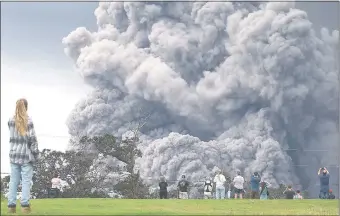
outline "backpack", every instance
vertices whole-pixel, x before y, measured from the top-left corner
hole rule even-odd
[[[203,191],[207,192],[211,192],[211,190],[213,186],[211,182],[212,181],[206,181],[204,186],[205,188],[205,190]]]

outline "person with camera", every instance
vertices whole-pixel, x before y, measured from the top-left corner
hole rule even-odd
[[[259,195],[259,190],[261,178],[259,174],[257,173],[259,172],[254,172],[254,173],[251,178],[251,199],[254,199],[258,197]]]
[[[297,193],[293,190],[291,185],[288,185],[288,186],[284,192],[283,193],[286,197],[286,199],[293,199],[296,194]]]
[[[328,199],[329,191],[329,185],[330,175],[328,170],[324,167],[319,169],[318,174],[320,181],[320,193],[319,197],[322,199]]]

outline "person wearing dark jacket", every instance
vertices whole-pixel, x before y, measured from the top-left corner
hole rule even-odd
[[[189,199],[188,193],[189,185],[190,185],[188,181],[186,180],[186,176],[184,175],[182,175],[182,179],[179,181],[177,186],[178,190],[178,198],[181,199]]]
[[[329,183],[330,175],[328,171],[325,167],[319,169],[318,174],[320,181],[320,193],[319,197],[322,199],[327,199],[328,197],[329,187]]]
[[[168,198],[167,195],[168,194],[167,189],[168,185],[165,179],[165,177],[161,177],[159,184],[159,189],[160,187],[159,193],[160,199],[166,199]]]
[[[254,173],[251,178],[251,199],[254,199],[258,197],[259,195],[259,191],[261,178],[258,173],[259,172],[254,172]]]
[[[291,185],[289,185],[283,193],[286,197],[286,199],[294,199],[294,197],[296,194],[297,193],[293,190]]]
[[[333,193],[331,189],[329,190],[328,199],[335,199],[335,195]]]

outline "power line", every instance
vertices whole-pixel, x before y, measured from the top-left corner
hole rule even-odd
[[[296,151],[311,152],[327,152],[331,150],[326,150],[312,149],[306,149],[308,150],[300,149],[282,149],[285,151]]]

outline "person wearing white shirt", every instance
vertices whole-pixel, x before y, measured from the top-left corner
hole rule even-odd
[[[62,181],[59,176],[58,174],[55,174],[51,181],[51,188],[49,194],[49,198],[51,195],[56,198],[57,197],[59,197],[59,195],[61,187]]]
[[[57,174],[53,177],[55,178],[52,178],[51,183],[51,185],[52,183],[51,188],[56,188],[60,190],[61,186],[61,180],[58,174]]]
[[[233,182],[235,190],[235,198],[236,200],[238,196],[238,194],[240,199],[244,198],[243,197],[244,187],[244,178],[242,177],[240,172],[238,170],[237,175],[234,179]]]
[[[222,171],[217,171],[217,173],[215,177],[214,178],[214,182],[216,186],[216,199],[225,199],[225,184],[226,180],[225,176],[220,172]]]

